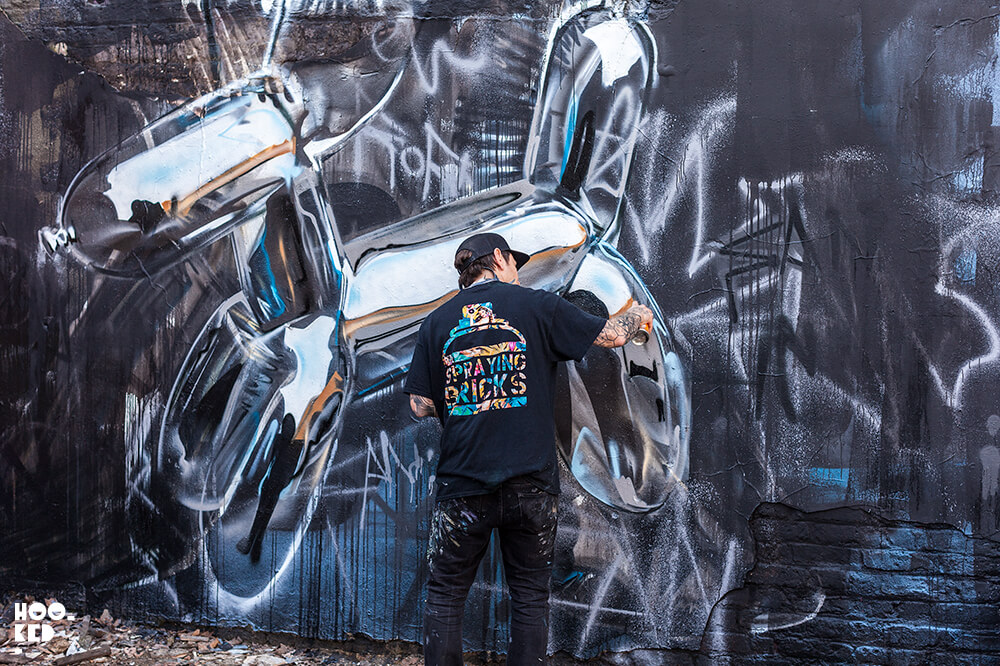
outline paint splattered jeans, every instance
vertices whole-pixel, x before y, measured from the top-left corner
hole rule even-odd
[[[467,595],[495,528],[498,532],[505,576],[511,599],[510,641],[507,662],[511,666],[545,663],[549,629],[549,612],[548,605],[557,519],[557,497],[546,493],[520,477],[505,482],[497,491],[489,494],[443,500],[437,503],[432,519],[429,558],[429,576],[427,600],[424,611],[424,654],[426,664],[433,666],[462,665],[462,621]]]

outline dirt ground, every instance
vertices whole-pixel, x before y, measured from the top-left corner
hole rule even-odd
[[[214,631],[190,627],[156,627],[138,626],[114,617],[106,610],[98,617],[85,616],[71,620],[45,620],[53,629],[53,637],[44,642],[25,642],[17,640],[11,609],[4,609],[0,647],[0,664],[30,664],[64,666],[72,664],[117,664],[133,666],[157,666],[175,664],[214,664],[230,666],[274,666],[292,664],[311,666],[334,664],[360,664],[368,666],[416,666],[422,663],[418,645],[399,642],[382,643],[363,638],[339,643],[310,641],[291,636],[271,635],[228,629]],[[474,661],[484,663],[484,658],[472,656]]]
[[[112,616],[106,608],[98,617],[86,616],[43,621],[52,627],[53,636],[44,642],[27,642],[23,622],[18,637],[14,615],[14,600],[0,606],[0,664],[28,664],[60,666],[102,664],[137,666],[159,666],[177,664],[214,664],[230,666],[254,666],[356,664],[366,666],[417,666],[423,663],[419,645],[399,641],[379,642],[363,637],[344,642],[314,641],[293,636],[227,629],[211,630],[189,626],[167,626],[157,627],[136,625]],[[502,655],[466,654],[466,664],[503,664]],[[555,658],[552,664],[579,664],[576,660]],[[30,604],[36,600],[28,597],[16,601]],[[47,606],[56,599],[37,599]]]
[[[0,664],[31,664],[65,666],[72,664],[116,664],[135,666],[157,666],[175,664],[213,664],[232,666],[275,666],[289,664],[312,666],[331,664],[364,664],[370,666],[416,666],[422,663],[418,646],[400,642],[380,643],[364,639],[333,644],[305,641],[292,637],[284,637],[231,630],[212,631],[190,627],[155,627],[137,626],[113,617],[106,609],[98,618],[86,616],[72,620],[47,621],[53,628],[54,636],[44,643],[29,643],[16,640],[14,622],[4,622],[4,639],[0,644]]]

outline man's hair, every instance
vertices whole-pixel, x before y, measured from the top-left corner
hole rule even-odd
[[[497,267],[492,252],[473,261],[462,271],[463,266],[472,256],[474,252],[464,249],[457,252],[454,263],[455,268],[460,272],[459,279],[459,284],[460,288],[466,288],[478,279],[484,271],[488,271],[495,272]],[[500,250],[507,261],[512,260],[513,256],[510,251]]]

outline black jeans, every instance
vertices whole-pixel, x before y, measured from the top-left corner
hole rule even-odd
[[[544,663],[548,641],[549,596],[557,520],[557,497],[546,493],[521,477],[506,482],[494,493],[438,501],[432,518],[429,557],[429,577],[423,636],[425,663],[432,666],[462,665],[462,621],[466,599],[481,560],[486,551],[494,528],[498,530],[504,573],[511,599],[510,643],[506,662],[512,666]]]

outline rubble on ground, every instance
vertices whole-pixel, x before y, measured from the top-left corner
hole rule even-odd
[[[96,618],[89,615],[44,621],[52,627],[53,636],[44,642],[28,642],[16,640],[12,600],[0,614],[0,664],[25,664],[57,666],[111,664],[126,666],[164,666],[174,664],[216,664],[220,666],[259,666],[357,664],[372,666],[417,666],[422,663],[418,646],[401,642],[385,643],[364,640],[357,646],[349,642],[302,645],[309,642],[290,637],[292,641],[284,642],[274,636],[229,629],[214,631],[201,628],[150,627],[138,625],[116,618],[106,608]],[[36,599],[29,597],[17,601],[30,604]],[[56,599],[38,599],[48,606]]]

